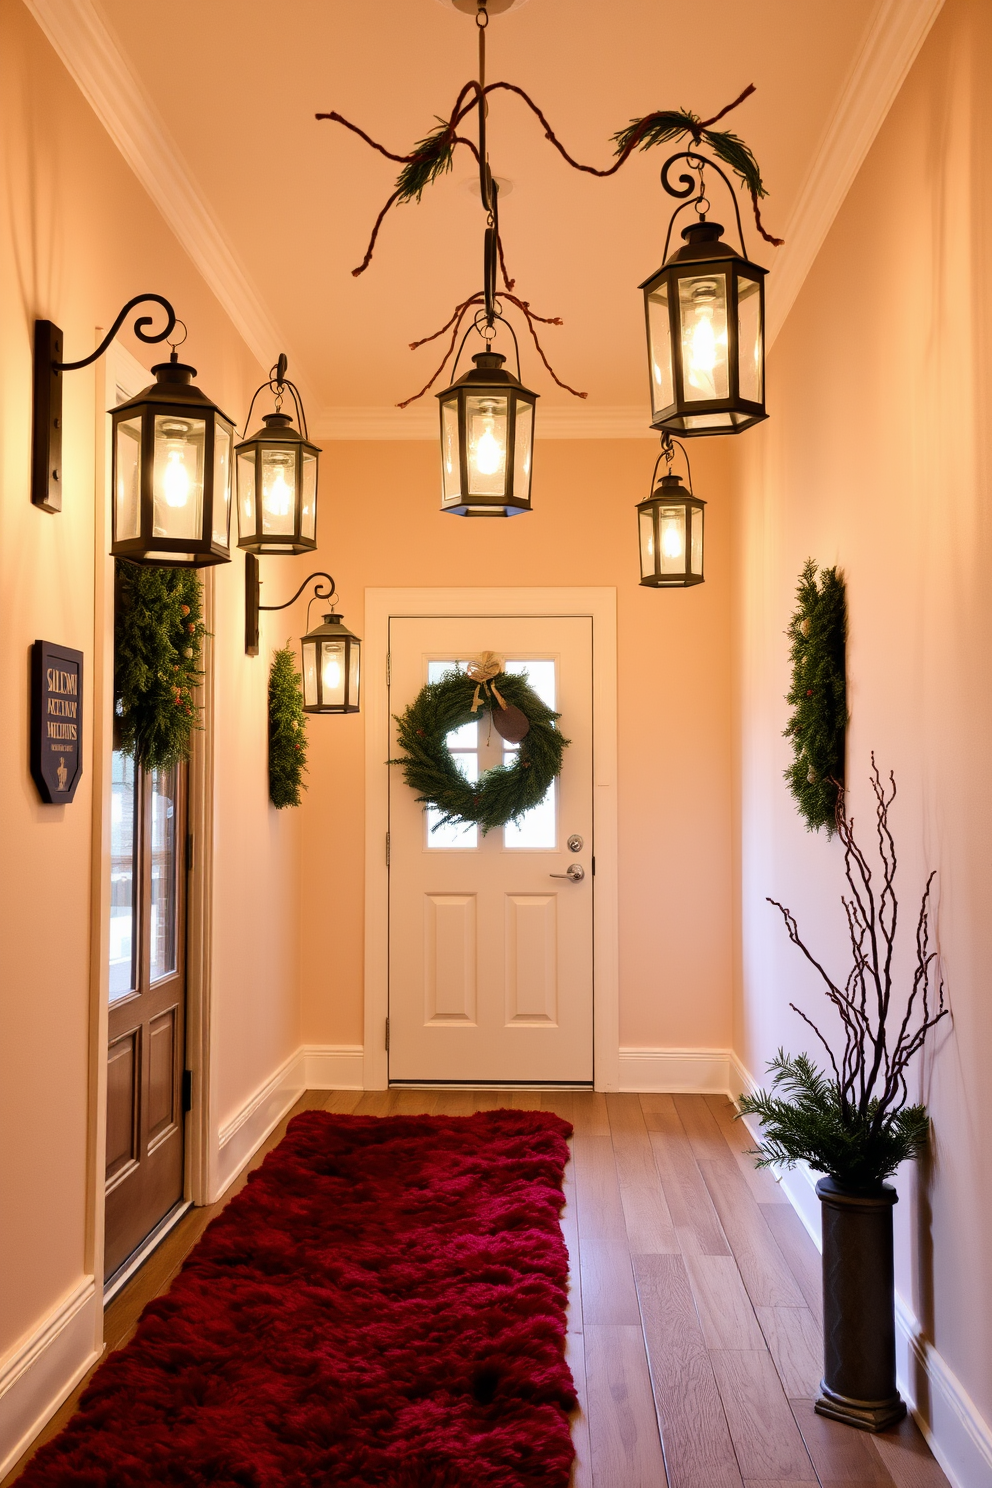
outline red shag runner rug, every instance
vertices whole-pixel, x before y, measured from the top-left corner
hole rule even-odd
[[[573,1455],[568,1418],[577,1401],[564,1355],[567,1255],[558,1225],[569,1124],[549,1112],[500,1110],[466,1117],[357,1117],[308,1112],[294,1118],[284,1139],[205,1232],[167,1296],[150,1303],[132,1341],[102,1364],[66,1429],[29,1462],[18,1488],[146,1488],[156,1484],[246,1488],[565,1488]]]

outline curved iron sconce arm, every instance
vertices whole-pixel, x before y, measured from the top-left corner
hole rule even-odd
[[[670,220],[662,260],[663,264],[667,262],[672,229],[679,214],[685,207],[695,205],[699,212],[699,206],[704,200],[709,208],[708,199],[705,194],[703,172],[708,169],[713,170],[723,181],[727,187],[733,204],[742,255],[746,260],[747,255],[737,197],[731,182],[721,167],[696,149],[676,153],[665,161],[660,172],[661,183],[666,193],[677,199],[684,198],[680,206],[675,209]],[[680,189],[672,184],[669,173],[673,165],[682,158],[686,161],[690,170],[698,177],[698,181],[687,172],[680,173],[678,179],[684,189]]]
[[[68,362],[62,360],[63,331],[50,320],[36,320],[34,339],[34,394],[32,448],[32,476],[31,497],[33,504],[53,514],[62,510],[61,464],[62,428],[62,374],[89,366],[104,354],[130,313],[141,303],[155,303],[167,312],[167,324],[161,332],[150,335],[146,329],[154,323],[151,316],[137,316],[133,328],[135,335],[146,344],[154,344],[167,339],[179,323],[171,303],[158,293],[136,295],[121,309],[111,328],[95,351],[81,360]]]
[[[310,607],[316,600],[333,601],[336,589],[335,580],[327,572],[318,571],[308,576],[289,600],[279,605],[261,605],[260,600],[259,560],[253,553],[247,553],[245,570],[246,596],[245,650],[247,655],[256,656],[259,651],[259,616],[261,611],[274,612],[284,610],[296,602],[310,584],[323,578],[330,587],[326,589],[318,582],[308,604],[306,629],[309,630]]]

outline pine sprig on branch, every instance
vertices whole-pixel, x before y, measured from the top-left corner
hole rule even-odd
[[[193,730],[201,728],[195,694],[203,674],[201,669],[202,647],[206,632],[202,614],[202,585],[196,571],[137,565],[118,558],[116,565],[115,667],[115,701],[118,748],[143,768],[166,770],[191,756]]]
[[[288,644],[274,653],[268,685],[269,797],[276,808],[295,807],[301,805],[301,791],[307,788],[301,777],[306,770],[307,746],[306,718],[301,690],[302,676],[296,669],[296,653]]]
[[[794,758],[784,775],[809,830],[827,829],[828,836],[834,835],[838,788],[843,786],[846,725],[846,644],[847,618],[845,586],[835,567],[823,569],[817,582],[817,569],[812,559],[806,561],[797,586],[797,607],[786,632],[790,639],[791,685],[785,699],[793,710],[783,735],[792,741]]]

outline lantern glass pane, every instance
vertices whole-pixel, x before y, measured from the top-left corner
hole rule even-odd
[[[295,511],[297,487],[296,449],[283,447],[267,448],[261,449],[261,499],[262,529],[264,534],[295,534]]]
[[[348,667],[348,703],[350,707],[355,708],[359,707],[360,685],[360,644],[353,639],[349,644]]]
[[[516,500],[529,501],[530,496],[534,418],[534,408],[529,402],[517,401],[514,449],[513,486],[512,493]]]
[[[691,514],[690,569],[691,575],[702,577],[703,571],[703,511],[699,508],[692,508]]]
[[[443,501],[448,505],[460,500],[461,488],[458,430],[458,401],[457,396],[441,404]]]
[[[213,493],[212,536],[214,543],[224,547],[229,545],[231,483],[231,466],[232,432],[229,426],[216,419],[214,442],[214,482]]]
[[[669,312],[668,283],[664,282],[647,294],[647,309],[652,402],[652,413],[656,414],[670,406],[674,400],[674,384],[673,380],[671,326]]]
[[[202,517],[206,421],[200,418],[163,414],[154,417],[153,498],[153,536],[173,539],[199,539],[202,535]]]
[[[115,456],[116,462],[114,540],[119,541],[137,537],[139,533],[140,497],[141,416],[117,423]]]
[[[757,281],[742,275],[738,281],[738,327],[739,389],[741,398],[756,403],[763,402],[763,354],[760,311],[761,305],[760,285]]]
[[[256,536],[256,501],[255,478],[256,472],[255,449],[238,454],[237,475],[239,507],[239,531],[242,538]]]
[[[661,506],[658,511],[658,536],[660,571],[662,575],[677,575],[685,572],[686,562],[686,509],[683,505]]]
[[[316,456],[304,450],[302,454],[303,466],[301,522],[301,537],[312,540],[315,536],[317,473],[317,460]]]
[[[500,498],[505,494],[507,461],[508,397],[494,394],[466,396],[466,423],[468,446],[468,496],[484,496]]]
[[[683,377],[683,395],[686,402],[727,398],[729,393],[727,310],[727,278],[724,272],[707,273],[679,278],[679,301],[682,347]]]
[[[320,641],[320,703],[322,708],[332,707],[343,708],[345,700],[346,666],[347,662],[345,639],[332,639]]]
[[[654,507],[639,512],[639,531],[641,574],[642,578],[654,577],[656,570]]]
[[[317,640],[309,641],[304,640],[302,644],[303,672],[303,687],[304,705],[309,708],[316,707],[318,702],[317,671]]]

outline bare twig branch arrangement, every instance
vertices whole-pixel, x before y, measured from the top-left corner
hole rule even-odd
[[[901,1018],[894,1006],[894,967],[899,911],[895,882],[898,860],[888,815],[897,792],[893,773],[883,782],[873,754],[870,780],[875,801],[875,825],[880,871],[874,873],[845,809],[845,791],[838,782],[836,830],[842,844],[847,892],[842,896],[853,962],[844,984],[835,980],[802,939],[794,914],[776,899],[767,900],[781,912],[789,938],[819,975],[828,998],[840,1017],[844,1043],[839,1055],[816,1022],[792,1002],[789,1006],[810,1028],[826,1052],[834,1078],[821,1076],[805,1054],[794,1059],[780,1051],[770,1065],[774,1086],[790,1092],[791,1101],[760,1092],[740,1099],[741,1114],[755,1114],[763,1121],[766,1140],[759,1145],[760,1163],[793,1163],[801,1159],[847,1183],[878,1183],[904,1159],[918,1155],[927,1142],[927,1108],[909,1102],[907,1071],[933,1029],[947,1016],[943,981],[936,968],[937,953],[930,946],[930,893],[935,874],[928,875],[915,924],[915,967]]]

